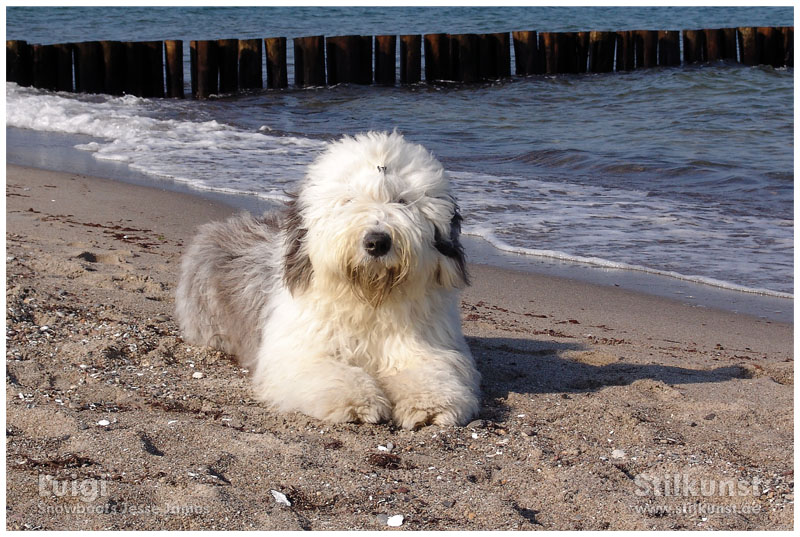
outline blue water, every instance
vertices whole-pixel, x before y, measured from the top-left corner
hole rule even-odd
[[[483,33],[519,30],[559,31],[654,29],[660,30],[749,26],[793,26],[793,10],[789,7],[581,7],[407,7],[385,8],[363,7],[228,7],[166,8],[144,7],[63,8],[45,7],[7,7],[7,39],[22,39],[43,44],[89,40],[153,40],[174,39],[193,40],[226,38],[293,37],[322,34],[327,35],[361,34],[365,35],[429,33]]]
[[[199,188],[282,199],[326,141],[343,133],[399,128],[409,138],[430,147],[450,171],[465,218],[465,232],[485,238],[498,249],[685,278],[727,288],[782,295],[793,294],[793,70],[721,64],[598,75],[535,76],[473,86],[362,87],[345,85],[321,89],[269,91],[205,101],[154,100],[56,94],[8,85],[7,126],[93,136],[94,142],[79,144],[97,158],[121,161],[140,172]],[[528,29],[547,31],[698,28],[793,25],[793,8],[451,8],[7,8],[7,38],[44,43],[108,39],[120,40],[242,38],[313,35],[493,32]]]

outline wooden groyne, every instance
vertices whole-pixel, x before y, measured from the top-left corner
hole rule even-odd
[[[295,87],[314,87],[344,83],[391,86],[396,84],[399,61],[399,84],[455,82],[472,83],[511,77],[511,51],[513,46],[514,72],[516,76],[619,72],[658,67],[669,67],[725,60],[750,65],[793,66],[793,27],[741,27],[676,31],[638,30],[625,31],[547,32],[528,31],[482,34],[449,34],[310,37],[293,38]],[[47,45],[31,44],[19,40],[7,41],[7,81],[49,90],[155,97],[184,98],[183,42],[178,40],[135,42],[101,41]],[[257,39],[224,39],[189,42],[191,97],[200,98],[248,90],[288,88],[286,37]]]

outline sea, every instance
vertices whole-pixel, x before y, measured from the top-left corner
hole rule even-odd
[[[289,88],[215,96],[208,100],[150,99],[50,92],[6,83],[7,162],[74,171],[80,161],[90,159],[116,179],[127,175],[144,177],[157,186],[223,196],[245,207],[274,208],[284,201],[327,142],[344,134],[395,129],[431,150],[448,170],[463,216],[471,260],[524,270],[542,271],[661,294],[703,307],[720,307],[791,322],[793,313],[794,68],[751,67],[726,62],[620,73],[518,77],[470,85],[443,83],[388,87],[349,85],[301,89],[293,87],[293,50],[288,41]],[[177,7],[6,7],[6,38],[44,44],[96,40],[184,40],[186,93],[190,95],[188,40],[363,34],[487,33],[520,30],[556,31],[719,28],[741,26],[794,26],[793,7]]]

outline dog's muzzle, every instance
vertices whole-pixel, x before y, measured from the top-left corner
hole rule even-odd
[[[381,257],[387,254],[391,248],[392,244],[392,240],[390,235],[384,232],[370,232],[365,235],[363,242],[364,250],[371,256],[377,258]]]

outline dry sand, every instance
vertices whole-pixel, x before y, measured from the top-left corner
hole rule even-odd
[[[793,524],[793,326],[694,307],[616,289],[472,265],[473,286],[463,296],[464,329],[483,377],[481,419],[464,428],[427,427],[412,432],[389,425],[325,424],[301,415],[280,415],[253,400],[246,373],[223,353],[183,344],[171,313],[180,254],[198,224],[233,213],[232,209],[189,196],[93,178],[7,166],[7,507],[7,529],[380,529],[401,521],[400,529],[791,529]]]

